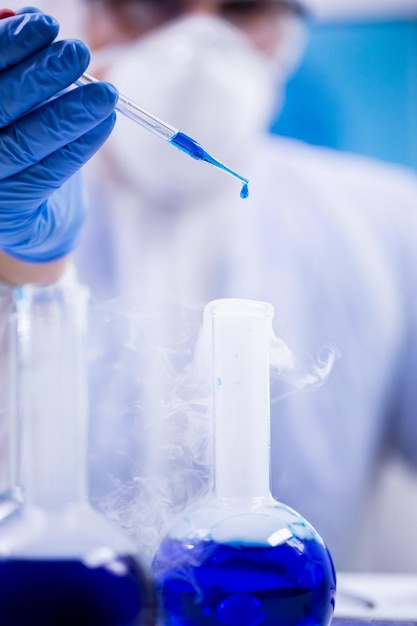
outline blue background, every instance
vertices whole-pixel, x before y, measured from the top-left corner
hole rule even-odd
[[[306,54],[302,64],[287,86],[286,104],[282,113],[272,124],[272,131],[287,136],[299,138],[311,143],[368,155],[417,168],[417,21],[379,21],[351,23],[327,23],[312,25]]]

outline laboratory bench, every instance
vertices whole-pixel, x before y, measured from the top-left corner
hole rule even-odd
[[[367,619],[356,620],[338,619],[334,619],[331,626],[365,626],[369,625],[374,626],[391,626],[389,625],[398,626],[415,626],[417,623],[416,621],[412,622],[409,621],[405,622],[401,621],[401,622],[389,620],[384,620],[386,621]]]
[[[337,591],[335,613],[331,626],[364,626],[368,624],[375,626],[386,626],[390,624],[397,626],[417,626],[417,574],[359,573],[341,573],[337,573]]]

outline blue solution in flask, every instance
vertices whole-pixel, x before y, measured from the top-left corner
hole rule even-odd
[[[267,303],[244,300],[225,299],[212,302],[206,307],[203,329],[211,335],[213,350],[214,446],[214,491],[205,502],[186,511],[167,533],[156,552],[152,567],[164,617],[164,626],[329,626],[333,615],[336,589],[336,576],[330,552],[317,531],[298,513],[272,497],[269,485],[270,475],[269,452],[270,432],[269,409],[269,346],[273,335],[272,326],[273,308]]]
[[[140,558],[135,544],[88,502],[86,461],[87,403],[84,369],[84,335],[86,327],[87,291],[75,283],[43,287],[27,286],[17,290],[18,402],[22,419],[19,428],[19,451],[22,457],[22,505],[0,523],[0,625],[8,626],[155,626],[157,619],[157,607],[155,590],[150,574]]]
[[[153,567],[156,580],[160,582],[160,592],[167,617],[165,623],[171,626],[193,626],[197,624],[249,626],[297,626],[329,623],[329,616],[333,611],[329,590],[334,584],[334,573],[326,547],[314,538],[307,540],[293,536],[293,540],[298,542],[299,557],[294,561],[294,547],[286,545],[268,546],[239,543],[222,544],[209,540],[192,539],[187,543],[169,538],[165,539],[159,549]],[[328,565],[324,569],[323,562]]]
[[[144,590],[148,596],[151,592],[151,584],[137,560],[130,556],[118,556],[99,566],[92,567],[79,560],[34,560],[14,559],[0,562],[0,609],[2,626],[73,626],[77,625],[94,626],[137,626],[149,623],[144,620],[143,610]]]

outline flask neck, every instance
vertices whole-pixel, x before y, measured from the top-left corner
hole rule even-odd
[[[0,520],[2,517],[3,504],[13,500],[18,500],[17,443],[17,363],[15,294],[15,290],[0,285],[0,378],[1,382],[0,389],[0,432],[1,436],[0,451]]]
[[[20,399],[22,414],[22,471],[24,503],[45,508],[56,508],[70,503],[85,502],[87,498],[86,457],[87,403],[83,353],[86,301],[86,294],[83,288],[73,285],[66,287],[56,285],[51,287],[25,287],[18,302],[20,363],[19,369]]]
[[[216,497],[247,499],[262,498],[270,496],[270,439],[269,342],[273,309],[265,303],[226,300],[215,302],[212,313],[215,432],[214,447],[215,477]]]

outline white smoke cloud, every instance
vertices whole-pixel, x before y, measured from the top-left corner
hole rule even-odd
[[[167,335],[164,320],[157,316],[153,319],[133,314],[126,318],[113,306],[107,305],[106,318],[115,333],[121,321],[124,328],[123,338],[116,333],[117,340],[123,344],[119,361],[113,364],[105,404],[112,417],[104,418],[101,429],[129,429],[127,450],[119,454],[129,469],[129,475],[118,476],[117,467],[113,472],[106,467],[107,483],[105,493],[94,499],[99,508],[120,527],[125,529],[137,543],[142,556],[149,564],[162,537],[182,511],[204,497],[213,487],[212,436],[213,424],[211,370],[212,364],[211,337],[207,323],[198,334],[202,316],[201,311],[183,309],[184,316],[176,320],[174,332]],[[276,402],[286,394],[316,389],[325,382],[338,355],[336,348],[327,348],[316,358],[305,356],[301,359],[278,337],[271,335],[270,346],[271,379],[280,381],[280,393],[271,398],[271,402]],[[133,385],[136,389],[138,398],[135,403],[125,391]],[[135,416],[126,427],[124,422],[133,411]],[[162,346],[161,336],[171,338],[167,345]],[[119,394],[116,402],[111,397],[113,393]]]

